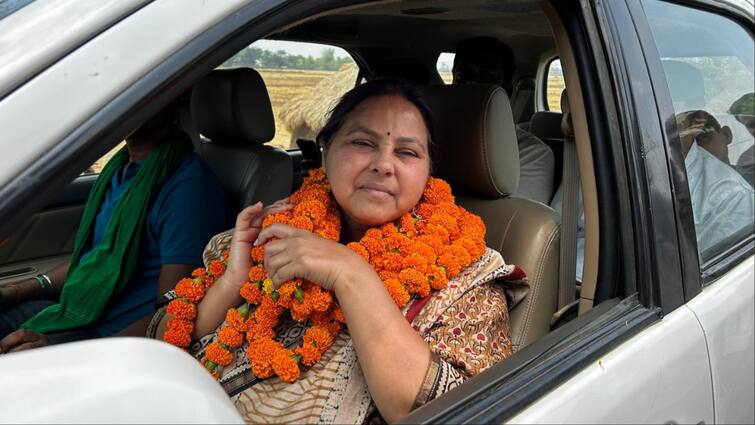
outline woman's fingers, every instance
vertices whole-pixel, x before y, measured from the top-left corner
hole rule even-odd
[[[258,202],[244,209],[238,214],[236,222],[236,229],[245,229],[249,228],[251,223],[254,219],[263,209],[263,204],[260,202]]]
[[[275,223],[261,230],[253,246],[257,246],[263,244],[273,238],[282,239],[297,236],[304,234],[309,234],[309,232],[280,223]]]
[[[298,269],[299,267],[296,263],[288,262],[277,268],[270,277],[276,289],[286,282],[292,280],[297,277],[303,277]]]

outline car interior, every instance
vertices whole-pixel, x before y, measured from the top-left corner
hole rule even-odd
[[[514,352],[522,350],[573,318],[584,314],[604,299],[596,299],[598,256],[598,198],[586,115],[570,39],[551,4],[534,1],[451,0],[419,1],[412,0],[369,3],[335,10],[284,26],[267,35],[265,39],[318,43],[347,50],[360,69],[358,82],[372,79],[383,62],[408,57],[425,66],[429,83],[418,86],[433,112],[439,157],[435,175],[448,181],[461,205],[482,217],[487,227],[486,242],[509,262],[520,266],[529,276],[529,289],[525,298],[510,310]],[[303,172],[318,163],[317,152],[306,140],[299,140],[304,149],[287,150],[270,145],[277,121],[265,82],[258,71],[249,67],[222,69],[218,67],[199,79],[185,95],[180,127],[192,137],[196,150],[219,177],[236,212],[258,200],[268,204],[287,196],[301,184]],[[0,285],[47,270],[72,252],[73,239],[88,191],[96,176],[81,176],[70,184],[67,191],[29,219],[0,248]],[[582,199],[585,218],[585,258],[583,279],[578,283],[573,276],[575,216],[568,226],[550,205],[511,195],[517,187],[519,160],[515,129],[517,125],[528,130],[547,144],[555,156],[554,193],[570,169],[578,173],[578,180],[566,196],[574,205]],[[517,60],[511,93],[496,85],[456,85],[444,83],[435,66],[440,53],[453,53],[458,41],[478,36],[490,36],[512,47]],[[562,96],[562,112],[547,110],[544,106],[548,63],[560,57],[568,96]],[[562,242],[566,228],[571,228],[566,247]]]

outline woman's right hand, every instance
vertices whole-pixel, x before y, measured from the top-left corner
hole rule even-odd
[[[235,228],[229,250],[229,258],[227,268],[225,275],[228,282],[239,288],[248,280],[247,275],[251,265],[252,267],[250,253],[251,249],[261,230],[261,226],[264,218],[271,214],[280,213],[289,210],[293,207],[288,201],[287,197],[263,208],[263,204],[259,202],[242,210],[237,216]]]

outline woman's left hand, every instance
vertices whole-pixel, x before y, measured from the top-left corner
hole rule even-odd
[[[336,291],[338,286],[348,283],[351,276],[364,276],[364,273],[374,273],[373,268],[361,257],[350,249],[340,243],[323,238],[311,232],[283,224],[277,223],[262,230],[257,238],[257,244],[266,243],[264,263],[267,274],[272,280],[276,288],[285,282],[297,278],[302,278],[315,283],[327,290]]]

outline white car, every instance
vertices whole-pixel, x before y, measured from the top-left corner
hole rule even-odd
[[[747,94],[754,92],[755,8],[751,0],[611,0],[406,0],[402,1],[318,0],[0,0],[0,259],[0,286],[51,268],[71,254],[74,233],[95,174],[81,174],[169,101],[186,93],[216,67],[236,66],[260,67],[272,97],[277,76],[292,71],[240,54],[246,49],[312,43],[333,48],[356,65],[350,85],[374,78],[377,66],[389,59],[410,58],[425,68],[427,93],[442,87],[457,42],[484,34],[509,44],[516,57],[516,71],[509,95],[513,118],[483,115],[484,125],[519,125],[544,140],[555,156],[547,171],[555,180],[545,202],[515,196],[490,199],[454,186],[461,203],[485,218],[488,244],[530,275],[529,294],[511,310],[514,355],[412,413],[404,422],[619,423],[755,423],[755,370],[755,240],[752,193],[754,116],[747,109]],[[0,355],[2,422],[243,422],[225,393],[189,355],[162,342],[135,338],[105,338]],[[306,149],[282,149],[307,132],[278,124],[278,130],[291,132],[284,145],[263,148],[285,159],[283,168],[265,162],[252,186],[265,185],[265,203],[286,195],[297,186],[302,168],[317,157]],[[696,154],[712,165],[699,166],[682,146],[676,114],[703,109],[731,132],[724,159],[695,144]],[[188,108],[181,124],[229,188],[235,180],[221,164],[256,156],[255,149],[227,149],[225,156],[208,158],[215,142],[201,135]],[[564,220],[548,205],[562,180],[565,187]],[[558,95],[565,85],[572,124],[564,134]],[[451,130],[476,124],[452,115],[442,125]],[[318,88],[309,93],[316,102],[334,95]],[[251,200],[237,193],[237,208]]]

